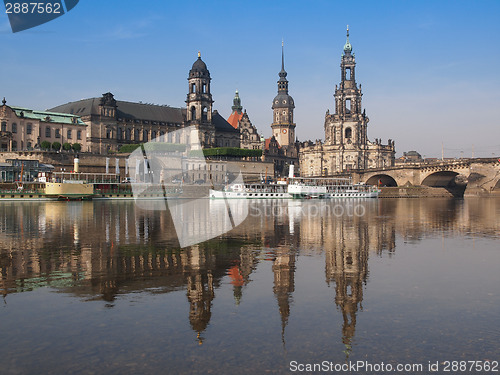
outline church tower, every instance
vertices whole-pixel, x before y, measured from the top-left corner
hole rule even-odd
[[[212,106],[213,102],[210,87],[211,77],[206,65],[201,58],[201,53],[198,51],[198,58],[194,63],[189,73],[188,82],[189,86],[186,103],[187,103],[187,124],[196,126],[199,132],[200,140],[201,147],[211,147],[215,142],[215,131],[212,122]]]
[[[325,121],[326,143],[339,144],[356,148],[363,147],[367,142],[367,125],[369,120],[364,111],[362,112],[362,99],[361,84],[358,88],[355,78],[355,56],[352,52],[352,47],[349,41],[349,28],[347,27],[347,38],[341,60],[341,77],[340,86],[336,86],[335,95],[335,113],[330,121]]]
[[[284,47],[282,42],[282,65],[280,73],[279,71],[278,90],[278,95],[274,98],[272,107],[273,113],[272,133],[278,142],[280,146],[285,147],[293,145],[295,142],[295,124],[293,121],[293,111],[295,107],[293,99],[288,93],[288,82],[286,78],[287,74],[284,68]]]

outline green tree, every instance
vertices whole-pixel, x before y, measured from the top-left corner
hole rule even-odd
[[[81,144],[77,143],[75,143],[72,145],[72,149],[76,152],[79,152],[81,149]]]
[[[61,143],[56,141],[57,142],[53,142],[52,145],[52,149],[55,149],[53,150],[58,151],[61,147]]]
[[[72,147],[70,143],[64,143],[62,146],[63,150],[68,151],[70,151]]]
[[[41,148],[45,150],[50,150],[51,146],[51,143],[48,141],[42,141],[40,145]]]

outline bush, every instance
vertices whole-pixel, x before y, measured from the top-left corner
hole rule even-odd
[[[56,151],[60,150],[61,146],[61,143],[56,141],[57,142],[53,142],[52,145],[52,149],[54,149]]]
[[[70,143],[64,143],[62,146],[63,150],[68,151],[69,151],[73,148],[72,147]]]
[[[220,147],[218,148],[210,148],[202,150],[205,156],[220,156],[241,157],[258,157],[262,156],[262,149],[245,149],[233,147]]]
[[[75,143],[71,146],[72,148],[75,152],[79,152],[81,149],[81,144],[77,143]]]
[[[51,143],[48,141],[42,141],[40,145],[41,149],[48,150],[50,150],[51,146]]]

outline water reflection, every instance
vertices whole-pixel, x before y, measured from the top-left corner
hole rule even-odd
[[[342,316],[341,339],[348,358],[356,331],[357,315],[362,309],[365,287],[369,280],[369,256],[390,257],[396,254],[397,236],[407,243],[415,243],[425,238],[454,235],[497,238],[500,231],[500,201],[495,199],[459,200],[438,199],[428,200],[381,200],[360,201],[252,201],[246,221],[232,231],[212,240],[182,249],[178,245],[175,229],[168,211],[151,211],[138,209],[132,202],[52,202],[0,203],[0,287],[5,300],[9,293],[30,291],[47,285],[58,291],[75,296],[84,301],[103,300],[112,308],[117,296],[137,292],[156,294],[184,291],[189,308],[187,317],[194,336],[200,345],[207,339],[207,332],[217,300],[216,292],[225,282],[231,285],[235,304],[240,304],[246,289],[252,282],[252,275],[262,262],[271,262],[272,290],[280,317],[282,343],[286,346],[286,329],[293,311],[297,264],[302,256],[324,256],[324,277],[327,285],[335,288],[332,303]],[[207,226],[218,224],[207,217]]]

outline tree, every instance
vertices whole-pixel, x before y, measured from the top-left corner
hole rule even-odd
[[[42,141],[40,145],[41,148],[45,150],[50,150],[51,146],[51,143],[48,141]]]
[[[77,143],[75,143],[72,145],[72,149],[76,152],[79,152],[81,149],[81,144]]]
[[[70,151],[72,147],[70,143],[64,143],[62,146],[63,150],[68,151]]]
[[[55,149],[53,150],[58,151],[61,147],[61,143],[60,143],[56,141],[57,142],[53,142],[52,145],[52,149]]]

